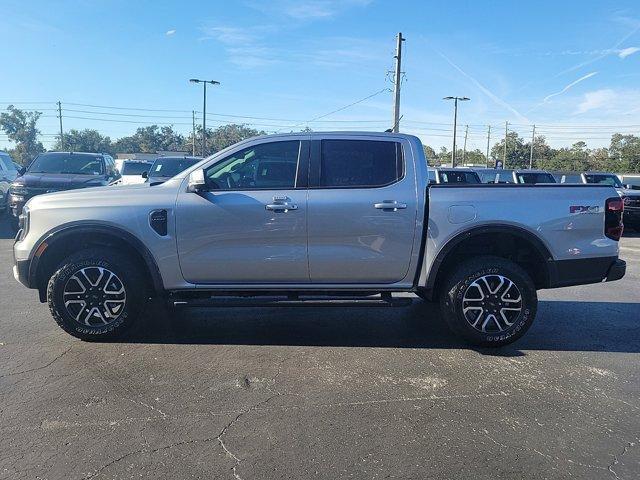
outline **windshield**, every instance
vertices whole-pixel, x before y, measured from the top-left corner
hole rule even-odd
[[[145,172],[149,171],[151,165],[149,163],[135,162],[125,162],[122,171],[122,175],[141,175]]]
[[[104,171],[103,158],[98,155],[77,154],[69,153],[45,153],[37,157],[29,167],[28,172],[33,173],[66,174],[95,175],[103,175]]]
[[[200,159],[178,158],[164,157],[166,158],[160,158],[155,161],[150,171],[149,176],[160,177],[172,177],[178,174],[197,163]]]
[[[528,184],[551,183],[556,183],[555,179],[550,173],[544,172],[521,172],[517,174],[518,183],[523,184]]]
[[[0,154],[0,161],[6,170],[11,171],[17,171],[17,169],[10,156],[6,154]]]
[[[450,170],[448,171],[440,171],[439,174],[440,179],[440,183],[456,183],[473,184],[477,184],[481,183],[479,177],[475,172],[469,171],[458,171]]]
[[[585,174],[586,183],[591,184],[601,184],[613,186],[617,188],[621,188],[623,187],[622,183],[618,177],[612,174]]]

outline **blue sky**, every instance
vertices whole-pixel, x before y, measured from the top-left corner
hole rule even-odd
[[[190,130],[190,110],[201,110],[202,89],[187,82],[190,77],[213,78],[222,83],[210,91],[208,109],[214,115],[207,121],[210,126],[235,120],[231,115],[271,119],[238,119],[268,131],[298,129],[308,125],[315,130],[333,129],[382,130],[390,127],[392,94],[388,91],[315,122],[307,122],[391,86],[386,72],[392,69],[396,33],[401,30],[405,37],[401,131],[416,134],[433,147],[451,144],[452,105],[441,98],[448,95],[470,96],[459,109],[459,142],[463,141],[464,125],[469,124],[469,148],[485,149],[487,124],[493,127],[492,143],[503,133],[505,120],[527,138],[534,122],[552,145],[565,145],[583,139],[592,147],[607,145],[612,131],[640,133],[640,5],[635,1],[459,1],[311,0],[174,1],[74,0],[55,2],[39,0],[0,0],[3,27],[0,31],[0,108],[9,103],[44,111],[40,126],[46,146],[58,129],[54,101],[63,101],[65,129],[91,127],[117,138],[151,122],[172,123],[183,132]],[[176,112],[152,112],[84,107],[70,103],[171,110]],[[90,120],[70,117],[98,118],[116,121]]]

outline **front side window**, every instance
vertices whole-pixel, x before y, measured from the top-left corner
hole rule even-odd
[[[82,154],[56,153],[46,153],[38,156],[29,167],[29,173],[69,174],[90,175],[104,175],[105,171],[103,158],[99,155],[95,156]]]
[[[255,145],[241,150],[217,162],[205,170],[205,178],[210,188],[216,190],[284,189],[293,189],[296,185],[297,168],[300,151],[300,141],[282,141]]]
[[[381,187],[394,183],[402,178],[404,165],[401,146],[398,142],[384,141],[352,140],[323,140],[321,150],[320,181],[320,187],[360,187],[364,188]]]

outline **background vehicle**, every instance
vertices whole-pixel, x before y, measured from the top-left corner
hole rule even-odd
[[[553,183],[557,183],[553,175],[549,171],[528,169],[526,170],[513,170],[513,176],[514,182],[520,184],[534,184]]]
[[[153,164],[150,162],[131,160],[125,160],[122,164],[120,172],[122,174],[120,179],[112,183],[112,185],[129,185],[145,183],[146,179],[146,175]]]
[[[456,183],[477,184],[482,183],[478,174],[478,173],[473,170],[466,168],[444,168],[441,167],[430,169],[429,174],[429,179],[434,181],[430,183],[442,184],[445,183]]]
[[[99,188],[33,197],[21,217],[21,229],[14,244],[14,275],[22,284],[39,291],[41,301],[47,301],[54,318],[66,332],[84,339],[110,338],[126,330],[144,310],[147,297],[157,294],[175,307],[217,305],[220,296],[234,297],[227,305],[403,305],[412,299],[392,297],[394,292],[413,292],[425,299],[438,299],[444,316],[451,329],[473,344],[488,346],[506,345],[523,335],[535,319],[538,289],[615,280],[623,277],[626,266],[618,257],[623,203],[612,187],[596,185],[477,185],[449,183],[428,185],[428,166],[418,137],[387,133],[324,133],[315,132],[258,137],[233,145],[159,185]]]
[[[167,156],[165,157],[158,157],[154,162],[146,175],[144,173],[143,176],[147,182],[153,185],[162,183],[185,170],[201,160],[201,157],[184,156],[180,157],[174,156]]]
[[[514,183],[513,176],[513,170],[497,169],[492,168],[486,169],[481,169],[477,168],[473,170],[480,176],[480,178],[482,183],[493,184],[497,184]]]
[[[9,155],[5,152],[0,151],[0,216],[8,210],[8,195],[10,184],[14,181],[18,174],[18,169]]]
[[[623,200],[624,204],[624,219],[625,227],[640,231],[640,191],[627,188],[625,186],[617,175],[611,173],[601,172],[586,172],[581,175],[582,183],[591,184],[609,185],[615,188]]]
[[[113,158],[106,154],[78,152],[47,152],[38,155],[28,167],[25,172],[14,180],[9,190],[9,206],[14,224],[17,225],[17,221],[23,207],[29,199],[37,195],[66,190],[107,185],[111,182],[118,179],[120,175],[116,170]]]
[[[579,184],[584,183],[581,177],[581,172],[559,171],[551,172],[555,179],[556,179],[556,183],[569,184]]]

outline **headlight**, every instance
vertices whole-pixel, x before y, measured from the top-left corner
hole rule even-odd
[[[9,189],[9,193],[13,195],[27,195],[28,193],[27,188],[22,184],[12,184]]]
[[[19,215],[18,220],[19,229],[21,230],[21,239],[26,237],[29,229],[30,219],[30,212],[28,207],[24,206],[21,214]]]

